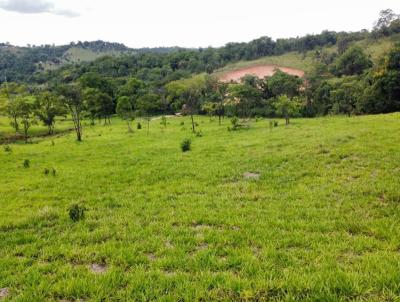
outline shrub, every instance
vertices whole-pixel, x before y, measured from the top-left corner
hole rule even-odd
[[[228,127],[228,131],[233,131],[237,130],[242,127],[243,127],[242,123],[241,125],[239,120],[235,115],[231,120],[232,127]]]
[[[189,139],[184,139],[181,143],[181,148],[182,152],[186,152],[191,150],[191,140]]]
[[[23,163],[23,167],[25,168],[29,168],[30,166],[30,160],[29,159],[25,159]]]
[[[68,210],[70,219],[74,222],[84,219],[85,215],[86,208],[77,204],[74,204],[70,206]]]
[[[274,120],[270,120],[269,123],[270,130],[271,129],[275,127],[278,127],[278,122]]]
[[[137,123],[137,128],[138,130],[142,129],[142,126],[140,122]]]

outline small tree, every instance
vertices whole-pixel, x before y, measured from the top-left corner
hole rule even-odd
[[[299,115],[301,106],[299,98],[295,97],[291,99],[289,98],[285,95],[281,95],[276,99],[275,104],[276,113],[280,116],[285,118],[286,124],[287,125],[289,125],[291,116],[292,117],[294,117]]]
[[[157,104],[159,96],[153,93],[149,93],[140,97],[137,101],[137,106],[136,106],[138,110],[141,115],[145,116],[145,117],[147,121],[147,135],[149,132],[150,117],[157,109],[158,107]]]
[[[131,102],[129,98],[130,97],[123,96],[119,98],[118,97],[116,111],[119,116],[124,120],[127,122],[128,130],[128,132],[133,132],[132,128],[131,127],[131,122],[134,118],[134,113]]]
[[[211,102],[205,102],[202,106],[202,110],[206,112],[210,119],[210,121],[212,117],[217,111],[217,103]]]
[[[55,118],[58,116],[65,115],[66,113],[65,107],[63,107],[60,101],[57,96],[48,91],[39,93],[37,96],[34,107],[35,109],[34,111],[36,116],[48,129],[48,134],[53,134],[56,120]]]
[[[71,115],[73,121],[77,139],[78,141],[82,141],[82,114],[85,108],[80,86],[76,84],[65,84],[58,87],[58,92],[61,97],[63,102]]]
[[[18,113],[17,117],[19,118],[21,123],[23,127],[24,138],[26,144],[28,141],[28,132],[30,128],[33,124],[36,124],[36,121],[34,113],[34,108],[35,98],[31,96],[25,96],[21,97],[18,97],[15,101],[15,103],[16,109]]]
[[[19,115],[17,102],[15,101],[18,97],[22,96],[27,95],[27,90],[25,86],[20,85],[16,83],[6,83],[2,87],[0,94],[5,111],[7,115],[11,120],[10,125],[14,128],[16,133],[18,133],[20,127],[18,120],[18,115]]]

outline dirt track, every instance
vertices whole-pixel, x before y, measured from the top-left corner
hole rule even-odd
[[[304,76],[304,71],[297,69],[285,67],[282,67],[274,65],[256,65],[258,66],[246,67],[242,68],[228,72],[224,73],[219,77],[221,81],[226,82],[234,81],[237,82],[244,76],[249,74],[254,75],[260,78],[264,78],[266,76],[271,76],[275,73],[276,69],[278,69],[286,73],[297,76],[302,77]]]

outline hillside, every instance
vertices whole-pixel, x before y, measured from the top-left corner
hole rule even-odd
[[[86,127],[84,141],[78,144],[72,133],[59,137],[35,139],[32,144],[14,144],[9,151],[1,149],[0,156],[3,183],[0,187],[0,281],[10,301],[133,301],[137,300],[194,301],[300,301],[393,301],[399,296],[399,192],[400,172],[398,164],[399,149],[400,114],[356,117],[332,117],[294,120],[292,125],[285,127],[280,119],[278,127],[270,131],[267,120],[252,121],[250,129],[227,132],[230,122],[226,119],[221,126],[207,117],[195,117],[203,136],[190,134],[190,117],[170,118],[165,128],[158,120],[151,121],[149,135],[142,129],[128,135],[125,122],[114,119],[111,125]],[[68,216],[69,205],[77,203],[86,208],[85,219],[74,223]],[[182,154],[179,143],[186,137],[192,138],[192,151]],[[29,167],[23,167],[24,160],[29,160]]]
[[[38,46],[30,45],[26,47],[20,47],[11,45],[7,43],[0,43],[0,84],[6,77],[12,81],[25,81],[30,79],[35,73],[40,72],[57,69],[68,64],[76,64],[93,61],[101,57],[108,56],[117,57],[123,55],[131,55],[143,53],[167,53],[177,51],[181,48],[175,47],[143,48],[137,49],[129,48],[120,43],[105,42],[100,40],[89,42],[72,42],[67,45],[56,46],[52,45],[44,45]]]
[[[235,78],[237,73],[244,74],[248,71],[252,74],[252,69],[259,68],[271,69],[271,66],[291,68],[304,71],[306,73],[311,71],[315,63],[315,57],[316,51],[312,50],[304,53],[294,52],[290,52],[280,55],[276,55],[263,57],[256,60],[246,61],[241,61],[231,64],[229,64],[222,68],[215,71],[214,73],[217,77],[226,79]],[[400,35],[393,35],[395,36],[382,38],[376,40],[368,39],[361,39],[363,40],[353,42],[353,44],[362,47],[366,54],[370,56],[374,63],[378,63],[378,61],[396,42],[400,42]],[[337,45],[326,46],[319,49],[320,52],[333,53],[337,51]],[[298,74],[295,70],[293,74],[298,75]]]

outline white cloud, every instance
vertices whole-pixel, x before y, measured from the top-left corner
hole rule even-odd
[[[15,12],[23,14],[36,14],[47,13],[54,14],[67,17],[75,17],[79,16],[79,13],[69,10],[65,9],[61,9],[55,8],[53,3],[41,0],[4,0],[0,2],[0,8],[8,11]]]

